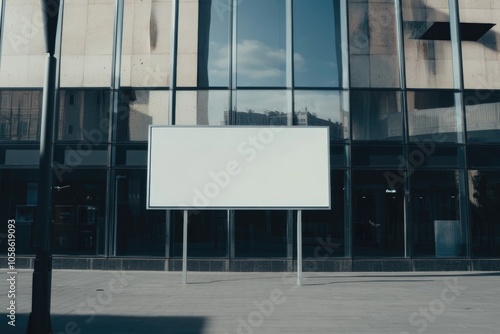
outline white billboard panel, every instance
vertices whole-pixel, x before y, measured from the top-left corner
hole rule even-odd
[[[291,209],[330,209],[329,127],[255,127],[237,126],[215,127],[152,126],[149,130],[148,163],[148,192],[147,209]]]

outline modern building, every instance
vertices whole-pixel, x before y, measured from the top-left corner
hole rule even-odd
[[[180,270],[182,250],[182,211],[146,210],[148,125],[230,126],[235,125],[306,126],[330,126],[332,210],[303,211],[304,270],[341,271],[500,270],[500,0],[62,0],[62,27],[57,36],[60,71],[57,84],[59,97],[54,163],[54,213],[53,236],[54,268]],[[0,105],[0,265],[6,266],[7,220],[16,219],[17,266],[33,267],[33,228],[36,215],[41,108],[45,56],[40,0],[1,0]],[[189,211],[188,270],[239,271],[294,271],[296,256],[296,214],[290,210],[195,210]]]

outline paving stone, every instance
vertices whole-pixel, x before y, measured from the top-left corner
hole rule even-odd
[[[466,272],[330,273],[318,272],[304,273],[303,285],[298,287],[293,273],[211,272],[188,272],[188,285],[181,284],[181,272],[85,270],[53,270],[51,318],[54,334],[71,333],[91,334],[112,333],[224,334],[335,333],[380,333],[409,334],[425,332],[430,333],[497,333],[500,326],[500,295],[499,272]],[[8,304],[0,305],[0,333],[25,333],[31,302],[32,270],[18,270],[16,285],[16,327],[8,326],[5,311]],[[8,287],[6,270],[2,270],[0,284],[1,303],[6,303]],[[66,330],[75,326],[73,331]]]

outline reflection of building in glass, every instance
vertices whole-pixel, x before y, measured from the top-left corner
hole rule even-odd
[[[66,266],[83,261],[95,269],[98,263],[123,263],[123,268],[132,268],[139,257],[145,269],[177,268],[177,259],[182,253],[182,211],[146,211],[148,125],[231,126],[329,126],[332,210],[303,212],[304,257],[312,257],[320,239],[337,246],[318,266],[319,270],[428,270],[448,266],[439,256],[452,253],[454,270],[497,270],[500,253],[500,17],[498,0],[425,1],[421,0],[251,0],[215,0],[67,1],[63,4],[59,88],[54,158],[56,219],[53,244],[56,256],[80,256],[80,261],[63,261]],[[43,29],[35,29],[26,37],[26,22],[39,26],[40,0],[8,1],[0,7],[1,36],[0,65],[0,198],[0,221],[6,221],[34,206],[37,200],[40,122],[45,55]],[[295,266],[294,211],[252,210],[199,211],[190,215],[188,251],[194,266],[203,270],[288,271]],[[31,221],[25,218],[16,231],[18,256],[33,257]],[[453,252],[447,252],[439,232],[447,224],[453,224]],[[0,254],[4,236],[6,225],[0,224]],[[123,14],[115,4],[123,2]],[[95,257],[114,261],[94,261]]]
[[[265,111],[262,113],[250,110],[246,112],[241,112],[239,111],[235,112],[236,122],[237,124],[246,125],[251,125],[255,126],[260,125],[269,126],[278,125],[282,126],[288,124],[288,115],[284,113],[276,111]],[[227,118],[228,113],[225,111],[225,115]]]
[[[66,90],[60,92],[60,100],[59,131],[58,138],[66,140],[84,140],[85,132],[89,133],[100,123],[102,119],[107,119],[109,112],[109,92],[101,90],[83,91],[75,90]]]
[[[344,128],[343,128],[342,124],[319,118],[316,114],[309,112],[306,106],[305,111],[299,111],[294,113],[294,119],[295,117],[294,124],[302,126],[328,126],[330,129],[330,138],[334,139],[338,139],[343,137]]]
[[[31,91],[3,90],[0,95],[0,140],[38,140],[40,135],[39,122],[39,116],[41,109],[41,102],[42,94],[41,90]]]

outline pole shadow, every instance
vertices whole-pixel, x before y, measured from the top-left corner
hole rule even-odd
[[[75,333],[88,334],[110,334],[114,333],[127,334],[137,333],[170,334],[203,334],[207,322],[204,317],[194,316],[145,316],[141,315],[137,316],[133,315],[95,315],[95,318],[88,315],[52,315],[51,317],[53,334],[71,334]],[[16,318],[15,327],[8,325],[6,313],[0,315],[3,321],[0,324],[0,333],[11,334],[24,334],[26,331],[29,314],[16,314]]]

